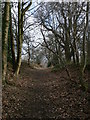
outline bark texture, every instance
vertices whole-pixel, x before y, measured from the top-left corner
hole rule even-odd
[[[9,10],[10,4],[11,3],[7,2],[5,4],[4,15],[3,19],[4,17],[3,22],[3,27],[2,25],[3,29],[2,37],[3,47],[3,52],[2,50],[3,54],[2,53],[3,61],[3,72],[2,77],[5,82],[5,80],[7,70],[7,49],[8,45],[7,47],[8,38],[8,34],[9,22],[9,12],[10,8]]]
[[[21,32],[21,10],[20,5],[21,7],[21,1],[19,1],[18,4],[18,37],[17,50],[17,62],[16,75],[18,75],[20,70],[21,62],[21,53],[22,45]]]

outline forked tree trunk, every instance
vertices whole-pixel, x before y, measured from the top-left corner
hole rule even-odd
[[[22,1],[22,10],[20,6],[21,6],[21,0],[17,0],[19,1],[18,4],[18,43],[17,47],[18,45],[17,52],[18,50],[17,57],[17,62],[16,75],[18,75],[20,70],[21,62],[21,54],[22,50],[23,36],[23,18],[25,14],[26,11],[28,10],[32,3],[32,0],[25,9],[24,6],[23,8],[24,4],[23,0]]]
[[[2,53],[3,63],[3,70],[2,77],[5,82],[5,80],[7,69],[7,49],[8,45],[7,47],[8,39],[8,35],[9,21],[9,15],[10,5],[9,0],[7,1],[9,2],[5,2],[4,17],[3,15],[4,20],[3,18],[3,24],[2,29],[3,27],[2,36],[2,40],[3,46],[2,51],[3,49]]]

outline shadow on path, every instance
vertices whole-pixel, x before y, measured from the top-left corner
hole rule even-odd
[[[8,118],[60,118],[79,118],[83,120],[84,119],[88,117],[88,113],[85,113],[84,109],[88,103],[87,104],[86,94],[83,93],[78,86],[74,86],[76,85],[70,83],[70,81],[69,81],[66,73],[64,70],[60,73],[54,73],[49,69],[38,69],[22,68],[21,71],[21,78],[16,81],[16,86],[7,86],[4,88],[3,89],[3,119]]]

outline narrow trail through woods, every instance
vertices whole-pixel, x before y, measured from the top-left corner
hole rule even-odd
[[[18,79],[15,86],[6,86],[3,90],[3,119],[8,118],[80,118],[83,120],[83,119],[88,117],[88,113],[85,113],[85,108],[88,103],[87,102],[86,97],[82,92],[79,87],[74,85],[75,84],[71,84],[68,78],[67,74],[64,70],[61,72],[57,73],[51,72],[51,69],[38,69],[22,68],[21,72],[21,76],[19,80],[19,77]],[[74,75],[73,73],[72,71],[72,75]]]

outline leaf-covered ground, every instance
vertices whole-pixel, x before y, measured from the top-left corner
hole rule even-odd
[[[7,118],[24,118],[22,119],[29,118],[40,118],[42,119],[47,118],[45,119],[52,118],[59,119],[63,118],[70,119],[75,119],[73,118],[84,120],[88,120],[90,119],[89,112],[89,100],[88,93],[83,91],[82,90],[80,85],[79,84],[78,70],[76,68],[70,69],[70,72],[73,79],[73,81],[77,81],[75,83],[70,81],[65,70],[62,70],[58,72],[53,72],[49,69],[32,69],[28,67],[23,67],[22,66],[20,75],[18,78],[14,78],[14,82],[15,81],[12,85],[7,85],[3,86],[3,120],[4,120]],[[12,81],[11,77],[10,76],[9,81]]]

